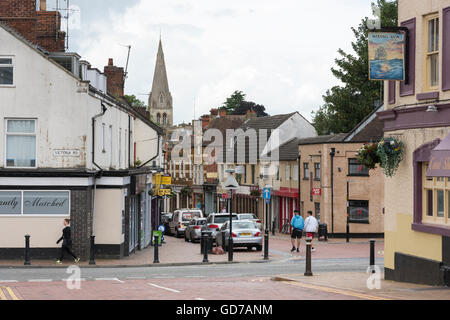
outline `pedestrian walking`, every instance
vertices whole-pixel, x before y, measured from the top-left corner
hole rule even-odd
[[[317,231],[318,227],[318,222],[316,218],[312,215],[312,211],[308,211],[307,214],[308,215],[306,219],[305,220],[304,227],[307,237],[309,237],[314,240],[314,236]],[[311,251],[315,251],[315,249],[313,245],[313,243],[311,240]]]
[[[61,238],[55,243],[59,244],[62,240],[63,241],[61,249],[60,259],[55,262],[58,264],[62,264],[62,262],[64,258],[64,253],[66,252],[73,257],[75,263],[78,263],[80,259],[72,252],[72,239],[71,234],[70,219],[64,219],[63,225],[64,224],[63,234]]]
[[[294,210],[294,214],[295,214],[291,221],[291,225],[293,229],[291,236],[291,240],[292,246],[291,252],[295,251],[299,252],[300,246],[300,242],[302,235],[304,227],[304,221],[300,214],[300,210]],[[297,239],[297,249],[295,246],[295,239]]]

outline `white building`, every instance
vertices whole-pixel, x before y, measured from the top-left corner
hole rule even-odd
[[[152,226],[152,208],[148,193],[152,172],[158,171],[162,162],[162,129],[125,103],[107,94],[107,76],[100,71],[92,68],[76,54],[65,53],[59,54],[49,53],[28,41],[10,28],[0,23],[0,133],[4,137],[0,139],[0,259],[23,256],[24,236],[28,233],[31,237],[32,257],[56,257],[56,241],[61,235],[63,218],[71,218],[74,243],[74,251],[86,259],[90,255],[90,235],[95,235],[95,251],[97,256],[122,257],[138,247],[149,245]]]

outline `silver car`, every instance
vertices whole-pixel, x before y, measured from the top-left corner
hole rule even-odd
[[[233,247],[247,247],[250,251],[254,246],[258,252],[262,250],[262,237],[261,230],[257,228],[256,224],[254,222],[246,220],[247,221],[241,221],[233,221],[232,225],[232,229]],[[229,227],[229,222],[227,222],[220,228],[220,232],[217,232],[216,237],[216,242],[218,246],[222,246],[224,249],[228,250],[229,242],[229,236],[230,232]],[[224,240],[222,234],[225,234]]]
[[[230,217],[230,213],[213,213],[209,214],[206,221],[206,225],[202,227],[202,231],[211,231],[211,236],[214,241],[216,237],[217,229],[221,228],[225,222],[229,221]],[[233,213],[232,216],[232,220],[238,220],[238,218],[237,214]]]
[[[195,218],[191,220],[184,233],[184,238],[186,242],[190,241],[192,242],[196,242],[196,241],[201,239],[201,229],[206,223],[206,219],[204,218]]]
[[[241,220],[250,220],[256,223],[257,227],[261,230],[262,230],[262,223],[261,221],[255,214],[251,213],[239,213],[238,215],[238,219]]]

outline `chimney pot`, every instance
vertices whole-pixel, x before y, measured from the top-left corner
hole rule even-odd
[[[109,58],[108,64],[109,66],[113,66],[114,65],[113,62],[113,58]]]

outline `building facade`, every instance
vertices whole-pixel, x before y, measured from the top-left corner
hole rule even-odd
[[[103,73],[80,60],[77,54],[49,52],[24,37],[19,31],[4,24],[0,24],[0,109],[0,131],[4,138],[0,140],[0,252],[0,258],[15,258],[23,256],[24,236],[31,235],[32,258],[56,257],[57,248],[56,241],[61,235],[63,217],[72,219],[74,249],[83,259],[90,256],[90,237],[95,236],[95,254],[102,257],[122,257],[146,244],[141,240],[150,235],[149,223],[151,211],[147,194],[137,182],[143,179],[148,186],[149,177],[161,164],[160,142],[163,131],[130,107],[113,96],[108,90],[108,78]],[[145,165],[137,166],[135,161],[139,157]],[[110,59],[109,68],[114,63]]]
[[[385,82],[385,111],[379,113],[379,118],[384,121],[385,137],[397,137],[405,144],[405,155],[394,177],[385,180],[385,279],[437,285],[450,284],[450,171],[448,166],[450,155],[448,143],[450,132],[450,49],[450,1],[399,0],[399,25],[409,29],[408,82]]]

